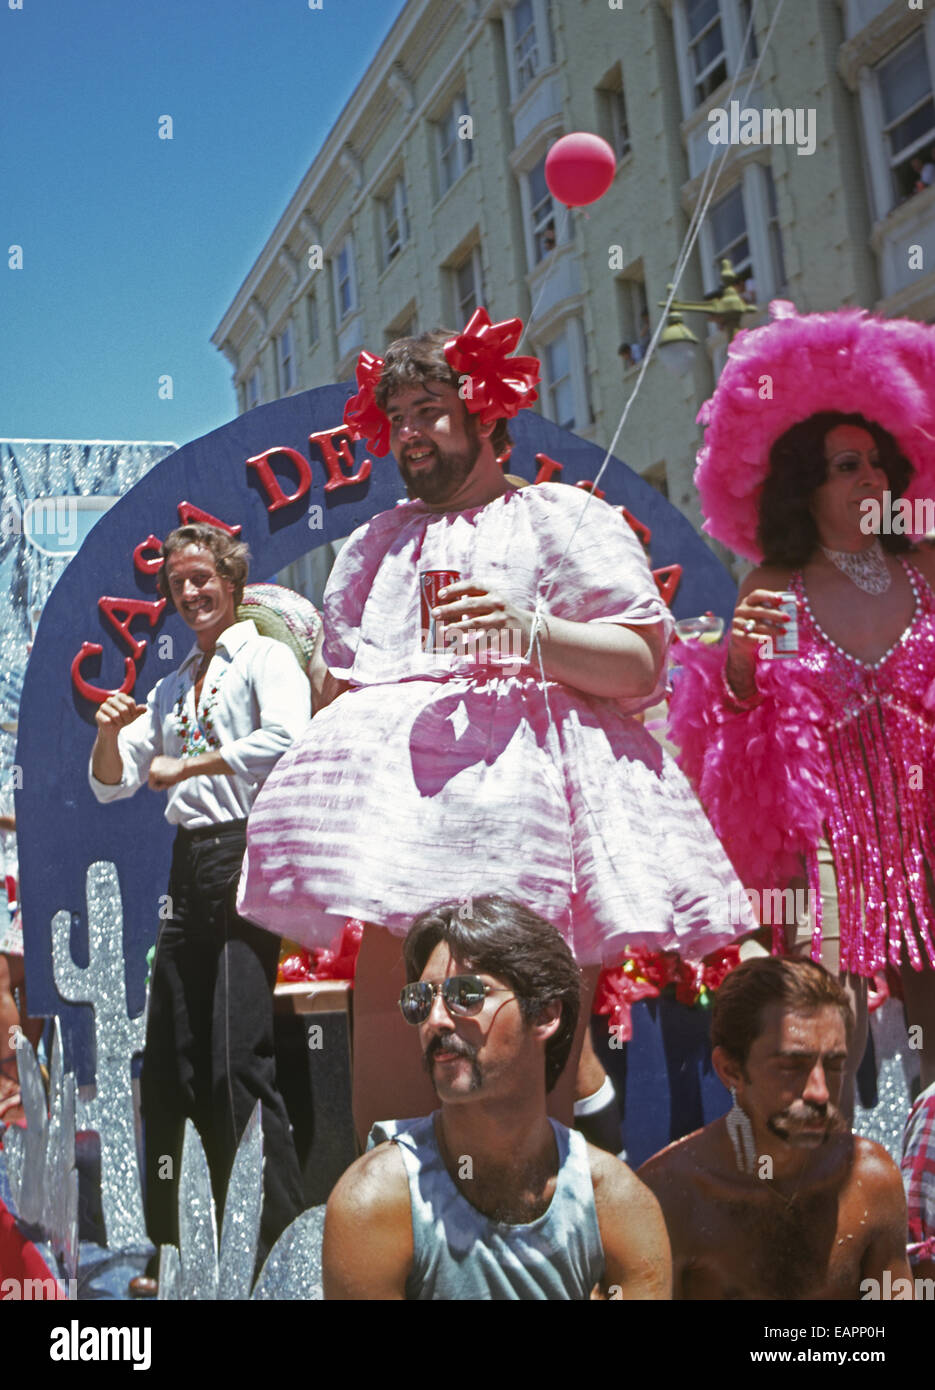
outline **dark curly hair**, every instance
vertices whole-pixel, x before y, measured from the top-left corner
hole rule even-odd
[[[456,331],[439,328],[414,337],[403,337],[392,342],[386,352],[381,377],[373,393],[378,407],[385,412],[388,399],[399,391],[421,386],[425,381],[436,381],[459,388],[461,378],[448,362],[444,354],[444,345],[457,336]],[[491,442],[496,458],[501,458],[512,446],[506,418],[496,420],[491,437]],[[465,408],[468,420],[473,421],[474,417]]]
[[[820,543],[818,529],[810,509],[813,492],[827,479],[827,462],[823,454],[828,432],[841,425],[859,426],[870,434],[877,446],[881,466],[886,472],[889,489],[896,498],[904,493],[914,473],[913,466],[901,452],[893,436],[881,426],[861,415],[829,411],[817,413],[791,427],[774,442],[770,452],[770,467],[760,495],[757,537],[766,564],[797,568],[808,561]],[[883,533],[879,538],[885,551],[896,553],[912,550],[912,541],[905,535]]]
[[[548,1004],[558,1000],[562,1006],[560,1026],[547,1042],[545,1053],[546,1091],[553,1089],[568,1060],[580,1012],[580,973],[568,945],[553,925],[519,902],[495,894],[471,898],[467,904],[449,901],[427,911],[414,920],[402,946],[407,982],[418,980],[437,944],[444,942],[467,967],[505,980],[516,993],[525,1022],[534,1023]]]

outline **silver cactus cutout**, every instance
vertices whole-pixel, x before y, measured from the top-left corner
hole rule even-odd
[[[128,1014],[124,962],[122,898],[115,865],[108,861],[92,863],[87,870],[87,910],[89,965],[80,968],[69,953],[70,913],[59,910],[52,919],[52,952],[55,983],[62,997],[70,1002],[89,1003],[93,1006],[97,1062],[95,1099],[77,1102],[78,1128],[96,1130],[101,1140],[101,1197],[108,1248],[121,1249],[147,1246],[136,1145],[131,1073],[131,1057],[143,1048],[145,1025],[143,1014],[131,1020]]]
[[[251,1294],[260,1226],[263,1168],[261,1107],[258,1102],[238,1146],[227,1191],[219,1255],[217,1245],[217,1224],[208,1168],[199,1134],[190,1120],[186,1121],[179,1185],[179,1249],[165,1245],[160,1250],[159,1299],[165,1301],[219,1299],[224,1300],[321,1299],[321,1242],[325,1208],[317,1206],[301,1214],[282,1234],[267,1259]]]

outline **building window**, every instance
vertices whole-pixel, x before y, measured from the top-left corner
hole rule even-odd
[[[309,349],[314,348],[319,343],[320,333],[317,299],[315,294],[309,294],[306,298],[307,341]]]
[[[598,112],[598,121],[601,135],[610,143],[619,161],[630,152],[631,147],[621,68],[619,62],[598,86],[597,90]]]
[[[893,192],[896,201],[902,200],[916,191],[922,164],[929,162],[930,147],[935,143],[935,104],[933,100],[933,84],[925,47],[924,34],[921,30],[876,68],[883,120],[883,132],[890,167]]]
[[[765,177],[768,216],[767,231],[771,263],[773,294],[785,291],[787,287],[787,281],[777,201],[774,182],[771,169],[767,168],[763,170]]]
[[[284,395],[295,388],[295,371],[293,337],[291,324],[287,324],[277,340],[277,357],[279,374],[280,394]]]
[[[749,36],[746,46],[742,48],[740,56],[740,68],[755,61],[758,56],[758,50],[754,28],[751,24],[752,8],[752,0],[740,0],[739,15],[741,29],[740,36],[740,42],[743,46],[743,37],[747,34],[749,26]]]
[[[533,249],[533,266],[538,264],[556,247],[556,231],[554,205],[545,177],[545,154],[527,175],[530,225]]]
[[[625,370],[641,360],[649,344],[651,333],[645,283],[641,265],[638,264],[618,278],[616,282],[618,321],[621,340],[618,352]]]
[[[439,196],[443,195],[466,169],[472,160],[472,141],[469,137],[470,121],[466,94],[462,92],[454,100],[441,120],[436,125],[438,165]]]
[[[247,379],[245,396],[246,400],[246,409],[248,410],[253,408],[260,404],[262,395],[261,384],[261,373],[259,367],[256,367]]]
[[[347,236],[333,261],[335,303],[337,319],[339,323],[357,308],[357,299],[354,268],[353,247],[351,237]]]
[[[744,205],[742,186],[738,183],[723,199],[712,205],[710,212],[710,223],[712,238],[712,251],[715,268],[719,271],[721,259],[728,258],[732,263],[734,271],[742,281],[752,276],[753,270]]]
[[[379,214],[384,269],[396,257],[409,239],[408,205],[404,179],[400,176],[395,181],[387,196],[379,200]]]
[[[572,371],[572,357],[568,329],[545,346],[544,360],[546,383],[546,404],[549,417],[562,428],[573,429],[576,423],[575,404],[575,392]]]
[[[540,65],[539,49],[533,0],[518,0],[511,12],[513,43],[513,68],[516,79],[517,94],[521,93],[536,76]]]
[[[688,44],[690,69],[696,105],[703,103],[727,77],[727,63],[719,5],[719,0],[685,0],[685,11],[689,33]]]
[[[451,271],[455,314],[454,321],[456,325],[464,326],[478,306],[484,303],[484,295],[480,249],[475,246],[463,262]]]

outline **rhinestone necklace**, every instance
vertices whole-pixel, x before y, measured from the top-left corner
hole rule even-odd
[[[858,552],[836,551],[822,545],[821,549],[827,558],[857,587],[868,594],[876,596],[881,595],[889,589],[892,579],[879,539],[876,539],[870,548]]]

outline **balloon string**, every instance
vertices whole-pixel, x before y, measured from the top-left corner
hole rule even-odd
[[[531,308],[529,315],[518,342],[516,352],[520,348],[530,326],[534,322],[537,310],[556,264],[554,256],[550,256],[548,264],[540,285],[538,294]],[[560,226],[556,233],[556,244],[560,234],[564,235],[570,216],[570,207],[560,204],[560,210],[562,221]]]
[[[587,510],[607,469],[634,402],[638,396],[687,264],[716,191],[718,182],[731,149],[728,143],[719,161],[711,160],[706,166],[689,227],[677,260],[672,282],[663,309],[642,360],[634,386],[627,400],[597,475],[587,492],[580,514],[541,600],[544,605],[551,595]],[[779,0],[760,52],[741,100],[744,105],[755,83],[785,1]],[[740,53],[746,53],[752,31],[758,0],[754,0]],[[736,88],[740,72],[739,68],[732,80],[726,101],[728,106]]]

